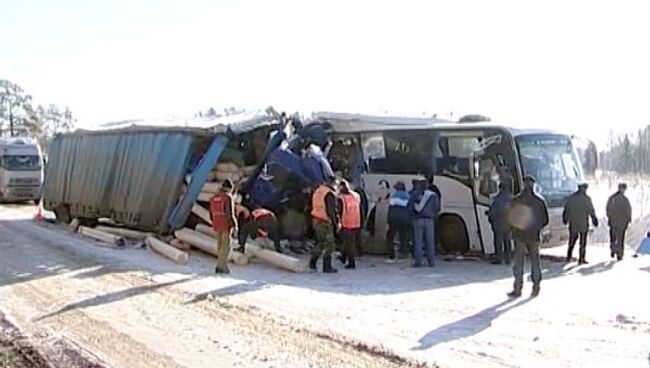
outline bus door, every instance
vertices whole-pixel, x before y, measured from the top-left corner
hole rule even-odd
[[[508,147],[502,134],[498,133],[493,133],[482,138],[478,143],[472,155],[472,179],[475,201],[477,217],[481,231],[481,237],[485,254],[491,254],[495,252],[492,228],[489,222],[487,214],[493,198],[499,191],[499,184],[503,181],[507,182],[512,187],[514,178],[505,158],[508,154]]]

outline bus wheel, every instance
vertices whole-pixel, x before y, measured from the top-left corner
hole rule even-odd
[[[460,217],[453,215],[444,215],[439,218],[439,223],[438,227],[439,231],[439,238],[441,245],[441,251],[447,253],[464,253],[469,251],[469,240],[466,227],[463,221]]]

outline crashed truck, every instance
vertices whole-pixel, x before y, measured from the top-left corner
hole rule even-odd
[[[516,194],[522,187],[524,175],[532,174],[537,178],[537,192],[545,198],[549,207],[550,225],[543,234],[545,243],[560,241],[566,232],[562,219],[562,209],[567,199],[584,179],[581,161],[571,135],[546,129],[520,129],[489,122],[472,122],[462,123],[435,118],[409,118],[336,113],[315,113],[312,120],[326,126],[331,145],[327,150],[332,169],[345,177],[363,190],[367,196],[370,209],[366,228],[369,235],[365,245],[367,252],[378,253],[386,251],[383,241],[385,235],[389,196],[395,181],[403,181],[410,190],[412,180],[433,176],[442,194],[441,212],[439,220],[438,241],[441,251],[448,253],[463,253],[494,254],[493,237],[487,214],[492,198],[498,191],[499,182],[509,180]]]
[[[56,136],[51,143],[43,191],[44,208],[54,212],[59,221],[67,223],[76,217],[83,224],[94,225],[99,219],[106,218],[126,227],[161,234],[169,233],[192,221],[198,221],[193,211],[200,199],[205,200],[205,189],[216,191],[217,177],[234,179],[241,188],[256,173],[257,163],[264,162],[269,150],[283,140],[284,128],[283,117],[271,109],[213,119],[197,118],[186,120],[136,121],[105,125],[95,130],[81,130]],[[224,162],[226,170],[218,171]]]

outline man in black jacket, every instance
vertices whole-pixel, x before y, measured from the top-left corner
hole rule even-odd
[[[598,225],[598,221],[591,198],[586,193],[588,186],[585,182],[578,186],[578,191],[571,195],[568,199],[565,205],[563,215],[563,221],[565,225],[568,224],[570,233],[566,262],[570,262],[572,258],[573,250],[577,240],[580,239],[579,264],[586,264],[586,248],[589,229],[589,218],[591,218],[593,224],[596,228]]]
[[[616,257],[619,261],[623,259],[624,253],[625,237],[625,233],[632,219],[632,211],[630,201],[625,195],[627,188],[627,184],[621,183],[618,187],[618,191],[608,199],[606,213],[607,211],[608,222],[610,229],[610,240],[611,258]]]
[[[521,292],[523,285],[523,276],[526,253],[527,253],[531,266],[531,278],[533,282],[533,289],[531,297],[536,297],[540,291],[540,284],[542,278],[539,253],[541,237],[541,230],[548,225],[549,221],[548,210],[545,201],[534,192],[535,182],[535,178],[527,175],[524,179],[524,188],[520,194],[514,198],[509,216],[509,221],[512,227],[515,244],[513,273],[515,278],[513,291],[507,294],[512,298],[517,298],[521,296]]]

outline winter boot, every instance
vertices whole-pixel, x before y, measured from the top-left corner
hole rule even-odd
[[[534,298],[538,296],[540,292],[540,286],[541,285],[537,284],[533,286],[533,289],[531,294],[531,298]]]
[[[323,272],[326,273],[336,273],[339,271],[338,270],[332,267],[332,256],[330,255],[326,255],[328,256],[324,256],[323,261]]]
[[[515,299],[521,297],[521,291],[513,290],[506,295],[510,298],[511,298]]]
[[[309,261],[309,268],[311,272],[317,272],[317,263],[319,256],[315,255],[312,255]]]

